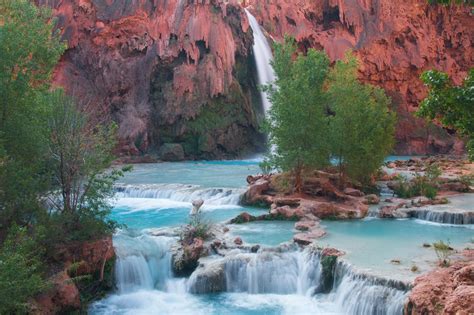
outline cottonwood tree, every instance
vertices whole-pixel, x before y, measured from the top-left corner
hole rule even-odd
[[[439,121],[446,127],[453,128],[461,135],[466,136],[468,140],[467,145],[470,160],[474,161],[474,68],[472,68],[461,86],[455,86],[451,81],[448,74],[434,70],[427,71],[422,74],[421,79],[429,89],[428,95],[421,103],[417,115],[431,120],[435,119]]]
[[[105,233],[111,233],[115,227],[115,223],[107,218],[110,211],[109,199],[113,196],[113,183],[130,168],[110,168],[112,162],[115,158],[113,151],[116,145],[116,125],[103,123],[97,124],[92,124],[88,114],[78,110],[73,99],[59,90],[48,95],[48,100],[52,108],[52,112],[48,121],[48,128],[50,136],[49,149],[51,171],[54,189],[48,196],[54,210],[51,214],[51,218],[59,220],[60,226],[67,232],[70,239],[85,239],[99,237]]]
[[[330,127],[331,151],[338,164],[340,177],[340,185],[344,186],[347,176],[353,180],[366,184],[370,181],[370,177],[381,167],[385,157],[391,152],[394,142],[395,120],[395,114],[389,110],[390,100],[382,89],[373,86],[369,84],[361,84],[357,78],[357,69],[358,65],[356,57],[349,52],[343,60],[337,62],[329,74],[328,85],[328,94],[331,112],[330,121]]]
[[[54,29],[54,20],[51,16],[51,11],[42,7],[37,7],[29,0],[0,0],[0,188],[0,231],[6,229],[11,223],[15,222],[21,225],[32,222],[40,208],[38,204],[38,194],[48,188],[46,175],[44,171],[47,137],[44,123],[48,109],[42,98],[44,94],[48,93],[53,69],[65,49],[65,44],[61,42],[59,35]]]
[[[329,164],[330,148],[328,135],[327,98],[323,88],[329,71],[329,60],[325,54],[310,48],[306,56],[298,52],[294,40],[290,38],[286,38],[285,42],[274,46],[274,60],[272,64],[276,77],[274,84],[264,87],[269,96],[272,106],[268,113],[266,128],[269,134],[269,142],[273,149],[268,155],[268,159],[273,166],[284,171],[291,171],[295,178],[295,190],[301,193],[302,185],[302,173],[305,168],[321,168]]]

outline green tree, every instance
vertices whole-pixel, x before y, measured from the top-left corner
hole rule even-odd
[[[8,236],[0,248],[0,314],[28,313],[28,299],[37,294],[47,287],[47,282],[43,280],[41,269],[41,262],[40,258],[42,254],[33,238],[28,235],[25,228],[20,228],[14,225],[10,229]]]
[[[52,112],[48,120],[48,128],[50,136],[48,155],[51,157],[49,167],[52,173],[53,183],[53,190],[47,195],[55,211],[50,214],[50,220],[58,226],[56,238],[50,235],[51,239],[70,240],[86,240],[92,238],[96,238],[114,231],[116,224],[107,218],[111,208],[109,201],[114,195],[113,185],[129,167],[109,169],[115,157],[113,150],[116,145],[116,125],[103,123],[99,124],[92,124],[88,114],[77,110],[74,100],[70,97],[65,95],[60,89],[47,96],[48,102],[52,108]]]
[[[474,160],[474,68],[472,68],[461,86],[455,86],[451,81],[448,74],[434,70],[426,71],[421,75],[421,79],[429,89],[428,95],[421,103],[417,115],[431,120],[435,119],[440,121],[443,125],[449,128],[454,128],[459,134],[468,137],[467,147],[470,160]]]
[[[285,43],[274,45],[274,60],[272,64],[276,77],[274,84],[264,87],[269,96],[272,106],[268,113],[269,117],[266,126],[269,136],[269,142],[272,148],[268,158],[272,165],[283,171],[291,171],[295,178],[295,190],[300,193],[302,186],[302,173],[305,168],[320,168],[329,165],[330,148],[327,136],[329,130],[326,112],[326,96],[323,88],[329,69],[329,60],[326,55],[313,49],[309,50],[306,56],[297,52],[294,39],[286,38]]]
[[[39,192],[44,191],[48,188],[44,166],[47,138],[45,124],[47,105],[40,100],[50,87],[50,80],[53,69],[65,48],[57,33],[53,31],[54,25],[50,10],[41,7],[37,7],[29,0],[0,0],[0,162],[0,229],[8,227],[13,221],[22,224],[32,221],[40,208],[37,201]]]
[[[390,100],[381,89],[368,84],[361,84],[357,78],[357,71],[358,63],[356,57],[349,53],[344,60],[337,62],[329,74],[328,87],[328,94],[331,106],[330,127],[331,149],[333,156],[338,162],[341,187],[345,184],[346,175],[352,179],[366,184],[383,163],[384,159],[390,152],[394,144],[395,116],[389,109]]]

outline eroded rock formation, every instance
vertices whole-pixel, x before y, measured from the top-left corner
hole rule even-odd
[[[198,157],[231,157],[247,150],[255,150],[261,141],[257,131],[257,117],[254,105],[259,103],[257,88],[253,76],[251,52],[252,33],[242,8],[234,1],[208,0],[201,1],[123,0],[37,0],[37,3],[51,6],[57,19],[60,32],[69,45],[55,72],[54,80],[57,85],[61,85],[99,118],[117,121],[119,125],[120,147],[123,154],[138,154],[156,150],[165,143],[173,143],[182,147],[187,158]]]
[[[421,276],[415,280],[414,287],[410,294],[407,302],[405,306],[405,314],[413,315],[422,314],[472,314],[474,311],[474,285],[474,250],[463,252],[464,255],[461,260],[455,262],[449,267],[441,267],[431,272]]]
[[[447,7],[427,4],[425,0],[394,1],[390,0],[303,0],[299,1],[285,0],[251,0],[249,9],[257,18],[268,33],[276,40],[280,40],[287,34],[295,37],[301,50],[311,48],[324,49],[332,60],[341,59],[347,49],[354,49],[361,62],[360,77],[363,81],[383,87],[392,98],[394,107],[398,113],[399,121],[396,134],[398,141],[396,151],[400,154],[413,154],[458,152],[462,150],[462,144],[444,130],[434,126],[428,126],[411,115],[426,94],[426,90],[419,78],[422,71],[433,68],[448,72],[457,84],[461,83],[469,68],[474,66],[473,40],[474,36],[474,20],[471,7],[456,5]]]

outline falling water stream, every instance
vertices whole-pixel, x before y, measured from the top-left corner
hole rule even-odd
[[[271,65],[271,62],[273,58],[272,51],[267,39],[264,34],[262,30],[255,17],[246,9],[245,10],[247,15],[253,32],[254,40],[253,51],[255,58],[257,69],[258,76],[258,80],[260,85],[266,85],[272,83],[275,79],[274,71]],[[266,112],[270,109],[271,105],[266,93],[262,91],[261,96],[264,111]]]

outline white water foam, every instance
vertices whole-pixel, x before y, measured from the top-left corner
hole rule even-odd
[[[195,200],[200,199],[204,200],[206,205],[238,205],[242,194],[244,193],[244,189],[231,188],[205,188],[195,185],[171,184],[145,184],[143,185],[117,185],[115,188],[117,198],[138,198],[161,199],[166,199],[176,201],[189,203]]]

